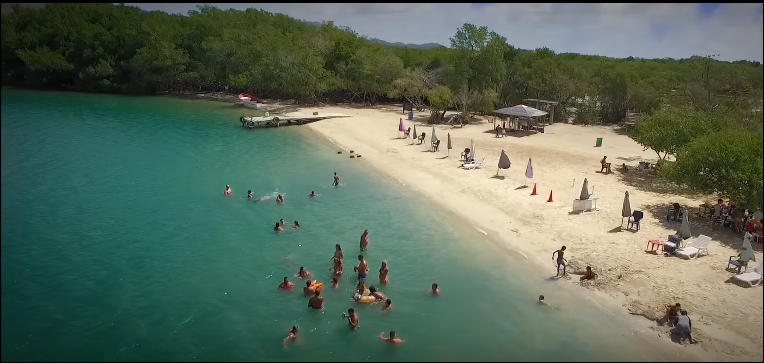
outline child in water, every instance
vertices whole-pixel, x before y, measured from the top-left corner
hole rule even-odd
[[[386,300],[382,308],[382,311],[385,312],[390,311],[392,308],[393,307],[391,299],[386,299]]]
[[[299,329],[297,326],[293,326],[286,337],[283,341],[285,348],[289,342],[295,340],[297,337]]]
[[[548,304],[545,300],[545,299],[544,295],[540,295],[538,299],[538,304],[544,306],[548,305]]]
[[[337,277],[333,277],[332,280],[332,288],[337,288],[339,283],[339,279],[338,281]]]
[[[294,223],[293,227],[295,230],[299,230],[300,226],[300,225],[298,221],[294,221]]]

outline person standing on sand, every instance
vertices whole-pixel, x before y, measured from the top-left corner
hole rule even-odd
[[[390,331],[389,339],[384,337],[385,333],[381,332],[379,336],[379,339],[386,342],[391,345],[396,345],[401,344],[405,342],[406,341],[399,338],[398,339],[397,333],[394,331]]]
[[[225,187],[224,194],[226,196],[231,196],[233,192],[231,188],[230,189],[230,185],[226,185]]]
[[[568,262],[564,259],[564,255],[566,248],[566,246],[562,246],[560,249],[555,251],[552,256],[553,262],[555,259],[555,254],[557,254],[557,260],[556,258],[557,266],[557,272],[556,277],[560,277],[560,266],[562,266],[563,270],[563,271],[562,275],[565,276],[566,272],[566,262]]]
[[[689,338],[690,343],[693,344],[696,342],[692,337],[691,328],[692,323],[690,319],[686,310],[682,310],[680,315],[677,316],[676,325],[672,332],[678,336],[680,343],[682,343],[685,337]]]
[[[389,272],[388,264],[387,261],[382,261],[382,264],[379,270],[379,279],[380,283],[385,284],[389,283],[389,280],[387,276]]]
[[[368,265],[366,261],[365,260],[363,255],[358,255],[358,259],[359,263],[358,266],[354,267],[354,271],[357,272],[358,276],[357,276],[359,281],[363,281],[366,279],[368,270]]]
[[[353,308],[349,308],[347,314],[343,314],[343,318],[347,319],[349,327],[354,330],[358,329],[360,325],[360,323],[358,315]]]
[[[332,187],[333,186],[339,186],[340,180],[340,179],[336,172],[334,172],[333,181]]]
[[[320,291],[315,291],[314,296],[310,298],[308,303],[308,307],[314,309],[323,309],[324,305],[324,298],[320,295]]]
[[[365,251],[368,246],[369,242],[369,233],[368,229],[365,229],[360,239],[360,247],[361,251]]]

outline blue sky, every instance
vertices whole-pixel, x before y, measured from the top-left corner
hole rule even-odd
[[[510,44],[525,49],[547,47],[558,52],[570,52],[618,57],[681,58],[697,55],[718,54],[720,59],[763,61],[764,27],[762,20],[762,4],[695,3],[691,4],[568,4],[562,3],[504,4],[492,3],[426,4],[377,3],[343,4],[209,3],[222,9],[236,9],[257,8],[311,21],[331,20],[340,25],[349,26],[361,35],[382,39],[389,42],[449,44],[449,39],[464,22],[486,26],[507,38]],[[134,4],[146,10],[157,10],[185,14],[202,3]]]

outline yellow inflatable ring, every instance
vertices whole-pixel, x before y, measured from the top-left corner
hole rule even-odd
[[[359,297],[357,293],[354,297],[354,300],[359,303],[366,304],[370,304],[376,301],[376,297],[370,296],[370,291],[369,289],[365,289],[363,295]]]

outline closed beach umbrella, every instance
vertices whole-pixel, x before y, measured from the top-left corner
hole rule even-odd
[[[687,239],[687,238],[691,237],[691,233],[689,221],[687,212],[685,212],[683,216],[682,223],[680,229],[680,233],[683,239]]]
[[[418,136],[416,129],[416,126],[415,125],[413,126],[412,139],[416,139]]]
[[[497,174],[495,175],[498,175],[500,169],[509,169],[511,166],[511,162],[508,156],[505,152],[506,151],[502,150],[501,153],[498,164]]]
[[[628,190],[625,193],[622,210],[622,223],[623,225],[623,220],[624,218],[628,218],[630,217],[632,213],[630,205],[629,194]],[[585,180],[585,185],[589,184],[588,183],[586,179]]]
[[[431,143],[434,143],[438,141],[438,137],[437,139],[435,132],[435,128],[434,127],[432,128]]]
[[[451,140],[450,133],[447,133],[447,150],[448,154],[446,155],[450,154],[450,150],[452,149],[452,144]]]
[[[743,243],[742,247],[740,251],[740,257],[741,261],[756,261],[755,259],[754,252],[752,248],[751,240],[753,239],[753,235],[747,231],[743,238]]]
[[[589,179],[585,178],[583,184],[579,199],[580,200],[585,200],[589,199],[590,195],[590,194],[588,190],[588,180]],[[624,204],[624,208],[627,208],[628,204],[628,193],[627,195]],[[631,212],[629,207],[629,209],[629,216]]]
[[[401,132],[405,132],[406,130],[404,123],[401,117],[399,124],[399,130],[397,131]]]
[[[470,146],[470,156],[469,154],[470,159],[474,159],[476,154],[475,151],[475,149],[473,139],[471,139]]]
[[[525,183],[527,186],[527,179],[532,179],[533,177],[533,170],[532,161],[530,157],[525,172],[526,179],[526,183]]]

